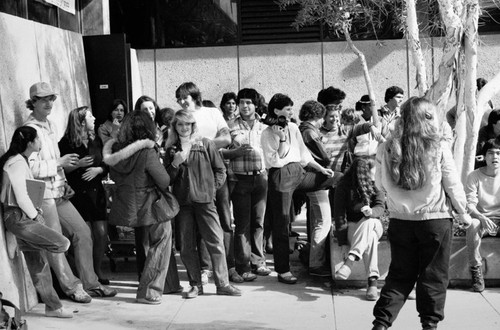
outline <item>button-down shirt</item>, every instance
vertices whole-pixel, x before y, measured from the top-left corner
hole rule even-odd
[[[248,143],[252,148],[250,152],[242,156],[231,159],[229,165],[230,170],[235,174],[246,174],[250,172],[265,170],[261,140],[262,133],[267,126],[260,122],[260,117],[256,114],[253,126],[250,127],[249,123],[239,116],[233,119],[228,122],[229,129],[232,141],[228,149],[234,149]]]

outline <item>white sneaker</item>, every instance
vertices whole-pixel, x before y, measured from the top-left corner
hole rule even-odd
[[[46,306],[45,310],[45,314],[47,317],[66,318],[73,318],[73,314],[69,311],[65,309],[62,307],[58,309],[54,310],[48,310]]]

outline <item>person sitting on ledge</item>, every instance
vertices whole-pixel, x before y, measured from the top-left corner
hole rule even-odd
[[[471,225],[467,228],[466,239],[470,270],[472,277],[472,289],[476,292],[482,292],[485,287],[482,271],[482,258],[479,250],[481,242],[481,238],[486,235],[494,236],[498,236],[500,221],[500,139],[496,138],[486,142],[480,152],[484,157],[486,165],[475,170],[468,175],[465,190],[467,198],[468,208],[471,214],[472,220]]]

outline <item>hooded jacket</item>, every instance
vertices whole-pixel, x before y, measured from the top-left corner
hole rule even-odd
[[[110,166],[110,177],[115,182],[115,186],[109,219],[111,224],[124,226],[137,227],[151,225],[168,219],[156,219],[152,211],[151,205],[148,205],[148,195],[155,192],[155,187],[158,187],[161,191],[165,191],[168,187],[170,182],[170,177],[161,163],[154,141],[148,139],[136,141],[124,147],[120,147],[113,138],[104,145],[103,154],[104,162]]]

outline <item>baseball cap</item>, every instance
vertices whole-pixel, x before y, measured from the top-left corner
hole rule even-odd
[[[39,82],[37,83],[36,83],[30,87],[30,98],[32,99],[34,96],[39,97],[44,97],[52,95],[59,95],[53,91],[49,83],[45,82]]]

